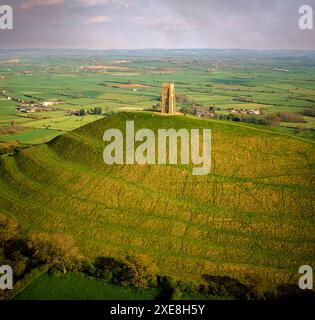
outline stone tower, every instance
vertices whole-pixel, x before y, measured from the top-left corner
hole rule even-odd
[[[163,83],[162,88],[161,108],[161,112],[164,113],[171,114],[169,115],[174,115],[176,112],[176,104],[175,87],[174,83]]]

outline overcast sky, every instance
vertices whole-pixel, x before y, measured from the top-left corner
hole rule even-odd
[[[235,48],[258,49],[315,49],[315,30],[299,30],[298,25],[299,16],[298,9],[300,5],[305,4],[311,5],[315,11],[315,0],[1,0],[1,4],[8,4],[12,6],[14,11],[14,30],[0,30],[0,48],[85,48],[108,49],[163,48]]]

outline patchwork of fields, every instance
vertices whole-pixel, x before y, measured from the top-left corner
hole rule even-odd
[[[104,118],[58,137],[48,143],[24,149],[13,156],[2,157],[0,168],[0,212],[13,217],[20,222],[26,233],[39,232],[72,234],[86,256],[95,257],[104,255],[118,257],[131,252],[139,252],[150,256],[158,266],[160,274],[169,274],[184,280],[200,279],[203,274],[228,275],[243,281],[262,280],[283,283],[296,281],[299,266],[304,264],[315,265],[314,185],[315,149],[314,142],[295,138],[288,135],[262,129],[258,126],[248,126],[214,120],[201,120],[183,116],[165,117],[153,113],[135,112],[121,112]],[[136,128],[150,128],[156,132],[160,128],[212,128],[212,172],[206,176],[191,176],[191,166],[169,165],[117,165],[109,166],[104,164],[102,157],[104,146],[102,139],[104,131],[109,128],[117,128],[124,131],[126,120],[134,120]]]
[[[15,135],[0,134],[0,141],[17,140],[27,144],[36,144],[100,118],[102,116],[92,115],[81,117],[66,114],[73,110],[100,108],[105,112],[123,109],[147,109],[156,104],[161,92],[162,82],[175,82],[177,93],[188,96],[195,105],[221,109],[220,113],[224,113],[226,108],[244,108],[260,110],[266,114],[277,112],[299,113],[306,109],[315,107],[315,60],[314,53],[234,51],[224,50],[181,50],[165,51],[161,50],[125,51],[53,51],[17,51],[0,51],[0,128],[14,126],[29,128],[34,137],[28,132]],[[53,112],[38,112],[27,115],[17,111],[18,99],[28,102],[58,101]],[[305,123],[279,123],[280,129],[287,126],[290,133],[300,135],[309,136],[309,132],[300,132],[304,129],[315,128],[314,117],[303,116]]]

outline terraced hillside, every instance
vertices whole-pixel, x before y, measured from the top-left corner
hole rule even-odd
[[[227,275],[243,280],[255,278],[273,280],[278,283],[293,281],[298,275],[299,266],[305,264],[315,265],[315,236],[314,191],[315,147],[313,143],[251,127],[214,121],[207,121],[180,116],[170,117],[147,113],[119,113],[114,116],[102,119],[56,138],[48,144],[34,146],[1,160],[0,171],[0,212],[13,216],[30,232],[63,233],[73,235],[85,255],[93,257],[102,255],[119,257],[130,251],[141,252],[151,256],[158,266],[160,274],[170,274],[182,279],[198,279],[202,274]],[[107,128],[118,128],[124,130],[126,120],[135,120],[136,128],[150,128],[156,131],[160,128],[212,128],[212,170],[208,176],[192,176],[192,166],[156,165],[105,165],[102,156],[104,147],[103,134]]]

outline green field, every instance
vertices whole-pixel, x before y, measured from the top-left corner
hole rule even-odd
[[[314,179],[314,143],[271,131],[263,130],[258,126],[247,126],[215,120],[201,120],[181,116],[165,117],[150,113],[119,113],[113,116],[104,118],[58,137],[49,143],[25,149],[15,155],[2,158],[0,168],[0,211],[16,219],[25,229],[26,233],[38,232],[70,234],[74,237],[84,255],[92,258],[100,256],[120,257],[132,252],[145,254],[153,259],[161,274],[168,274],[182,280],[199,280],[203,274],[227,275],[247,283],[255,279],[278,284],[296,282],[298,266],[305,264],[314,265]],[[105,165],[102,158],[104,143],[101,139],[106,128],[120,128],[123,132],[126,120],[134,120],[137,128],[150,128],[156,132],[160,128],[212,128],[212,170],[208,176],[192,176],[191,166],[167,165]]]
[[[2,50],[0,54],[0,126],[26,126],[32,128],[38,134],[37,129],[45,127],[63,132],[74,129],[99,118],[99,116],[91,115],[82,117],[68,116],[67,112],[83,109],[88,110],[99,106],[105,112],[122,109],[146,109],[157,103],[163,82],[175,82],[177,93],[188,96],[195,105],[218,108],[218,113],[224,113],[226,108],[236,108],[259,109],[266,115],[275,112],[299,113],[315,106],[315,56],[313,52],[275,52],[261,51],[195,50],[163,51],[155,50],[133,51],[107,51],[103,52],[74,50],[69,52],[65,50],[53,51],[46,50],[32,51],[16,51],[12,52]],[[59,101],[54,107],[56,111],[25,114],[17,111],[18,99],[28,102]],[[292,133],[296,135],[296,129],[315,129],[313,117],[304,117],[305,123],[283,123],[278,126],[279,130],[286,126],[293,127]],[[127,63],[118,63],[118,67],[127,67],[127,70],[102,69],[98,70],[84,70],[79,67],[94,65],[117,66],[116,60],[125,60]],[[17,137],[13,135],[12,140],[16,139],[24,143],[37,143],[37,138],[33,141],[23,135]],[[128,84],[142,84],[144,88],[118,87]],[[50,138],[43,132],[43,142]],[[0,142],[10,139],[0,135]],[[315,134],[304,134],[313,139]]]
[[[315,266],[315,194],[314,189],[315,149],[315,53],[310,51],[188,50],[133,50],[129,51],[63,50],[0,50],[0,217],[9,217],[19,225],[18,233],[22,240],[30,239],[33,234],[68,235],[74,239],[84,257],[91,261],[101,257],[112,257],[116,259],[143,254],[157,266],[158,276],[169,276],[180,281],[203,284],[205,276],[229,276],[249,286],[264,285],[296,284],[300,265]],[[193,165],[106,165],[103,160],[103,134],[106,129],[113,128],[124,130],[126,120],[134,120],[136,128],[149,128],[156,134],[160,128],[212,129],[212,166],[210,174],[203,176],[192,176]],[[59,276],[48,273],[36,278],[16,299],[151,299],[157,295],[155,288],[139,291],[131,287],[123,288],[77,273]],[[163,82],[175,82],[178,115],[170,117],[157,113]],[[259,125],[233,116],[231,109],[245,109],[260,110],[260,119],[269,121]],[[54,103],[52,109],[28,112],[17,111],[17,106],[42,104],[49,101]],[[37,259],[24,261],[20,256],[20,269],[28,272]],[[7,258],[0,247],[0,259]],[[104,66],[102,70],[85,66]],[[200,111],[209,112],[205,117]]]
[[[62,133],[61,131],[48,129],[39,128],[37,129],[29,130],[16,134],[5,135],[1,136],[1,141],[6,142],[4,141],[9,141],[14,140],[21,141],[26,144],[38,144],[47,142],[54,138]]]
[[[152,300],[157,296],[158,291],[153,289],[141,290],[120,287],[116,287],[109,285],[104,281],[86,277],[82,274],[78,273],[71,273],[64,275],[54,276],[46,274],[35,280],[21,293],[14,298],[17,300]]]
[[[159,295],[160,291],[158,288],[143,289],[110,285],[103,280],[89,277],[81,273],[53,274],[46,273],[36,279],[20,293],[13,298],[16,300],[156,300]],[[184,292],[180,296],[180,300],[218,300],[226,298],[224,297],[207,295],[207,296]]]

